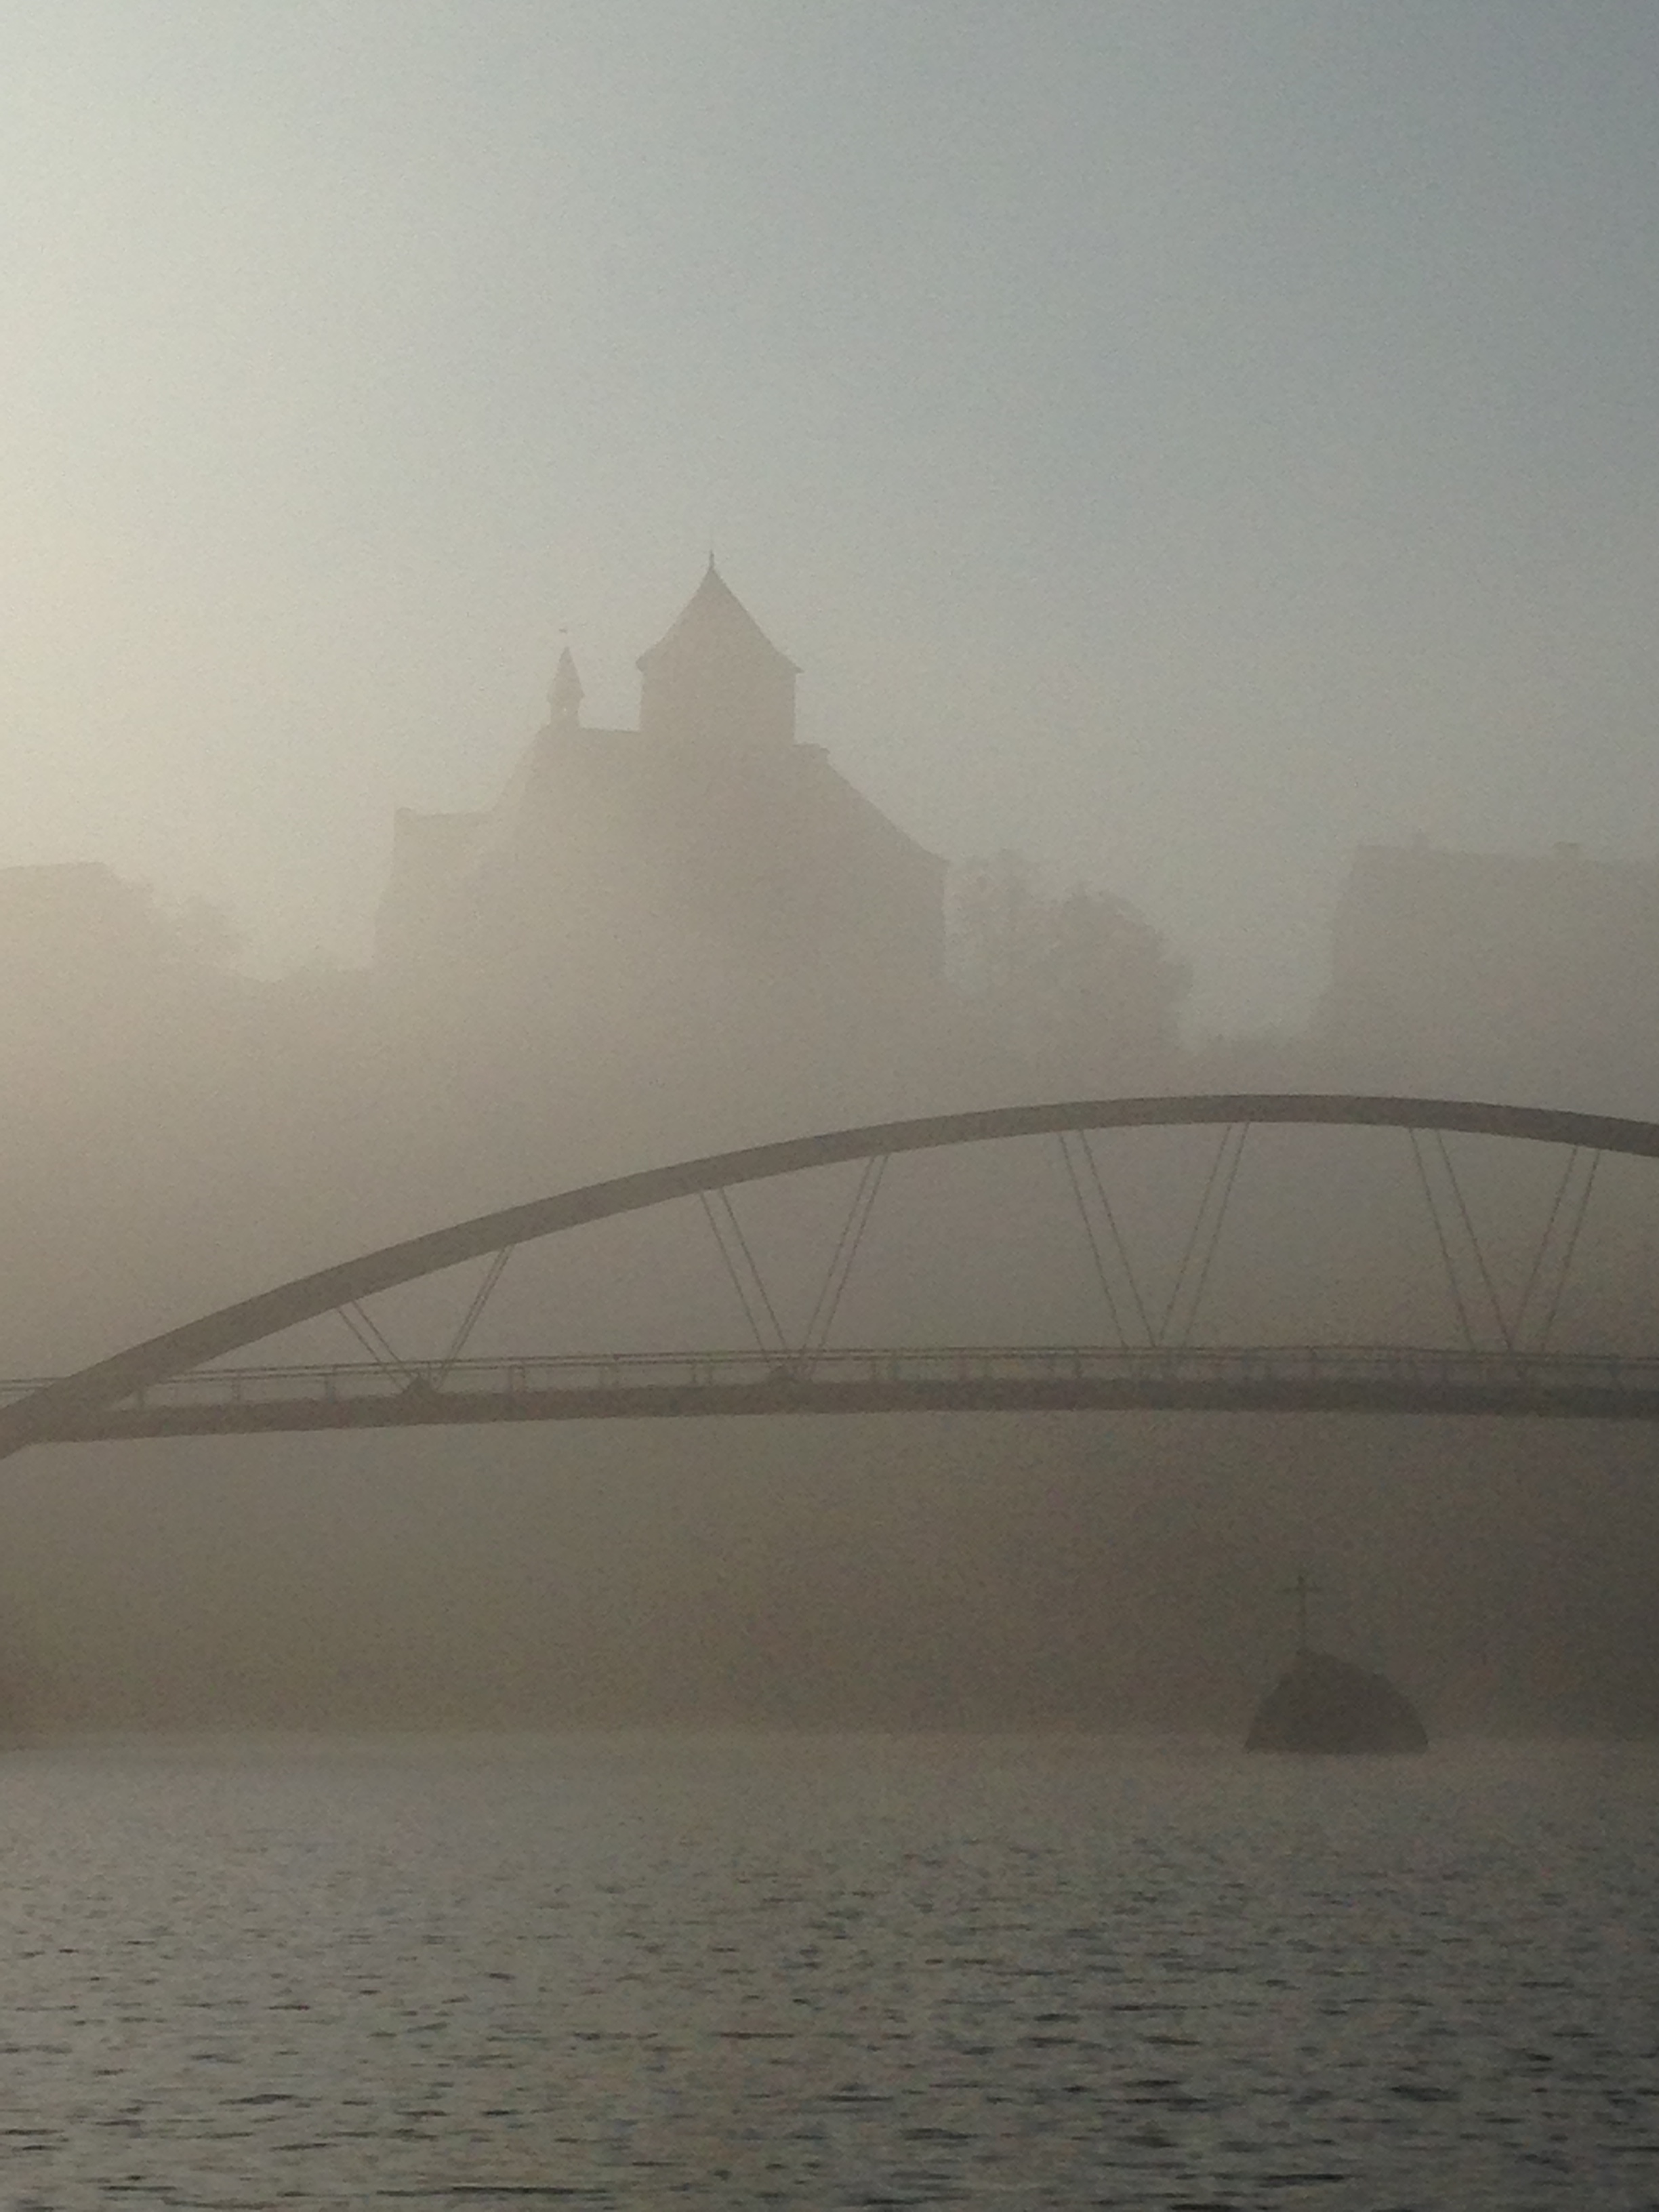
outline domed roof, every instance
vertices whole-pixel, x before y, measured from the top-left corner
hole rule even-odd
[[[1410,1701],[1387,1679],[1315,1649],[1302,1647],[1290,1668],[1259,1706],[1246,1741],[1246,1749],[1334,1753],[1417,1752],[1427,1748],[1427,1733]]]

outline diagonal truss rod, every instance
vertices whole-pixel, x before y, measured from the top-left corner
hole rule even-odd
[[[1568,1151],[1566,1159],[1553,1194],[1551,1206],[1522,1290],[1516,1316],[1515,1333],[1517,1342],[1523,1340],[1525,1322],[1540,1279],[1545,1260],[1582,1152],[1577,1145]],[[1593,1157],[1589,1178],[1593,1180],[1599,1155]],[[1571,1241],[1576,1243],[1576,1231]],[[1588,1186],[1583,1194],[1587,1198]]]
[[[1477,1349],[1476,1340],[1443,1221],[1423,1154],[1418,1130],[1410,1127],[1406,1131],[1446,1276],[1453,1304],[1468,1348]]]
[[[749,1328],[758,1348],[767,1354],[787,1352],[787,1342],[769,1295],[732,1206],[729,1192],[724,1188],[698,1193],[699,1201],[719,1249]]]
[[[1463,1340],[1471,1351],[1480,1349],[1464,1279],[1470,1261],[1504,1352],[1545,1352],[1558,1319],[1602,1156],[1600,1150],[1574,1146],[1568,1152],[1511,1318],[1442,1132],[1406,1129]],[[1125,1350],[1131,1348],[1121,1291],[1125,1285],[1141,1342],[1152,1348],[1188,1345],[1212,1268],[1251,1124],[1224,1127],[1170,1291],[1155,1318],[1147,1303],[1087,1132],[1057,1132],[1061,1160],[1115,1339]],[[891,1156],[875,1153],[864,1161],[802,1336],[792,1344],[726,1188],[697,1194],[757,1348],[769,1356],[811,1358],[825,1348]],[[407,1382],[432,1371],[432,1363],[405,1359],[358,1300],[337,1306],[339,1318],[376,1366]],[[441,1386],[464,1354],[517,1246],[506,1245],[494,1254],[435,1371]],[[1536,1315],[1535,1340],[1528,1346],[1528,1322]],[[1179,1335],[1171,1334],[1177,1313],[1182,1316]]]
[[[465,1352],[516,1248],[508,1245],[492,1255],[481,1282],[440,1364],[437,1379],[440,1386]]]
[[[1119,1345],[1127,1349],[1128,1343],[1100,1244],[1073,1157],[1072,1133],[1060,1132],[1056,1140],[1113,1331]],[[1125,1269],[1149,1344],[1152,1339],[1133,1273],[1118,1238],[1118,1255]],[[1109,1230],[1115,1231],[1115,1222],[1102,1187],[1100,1194]]]
[[[431,1371],[429,1362],[408,1360],[399,1354],[379,1324],[357,1300],[343,1304],[335,1310],[350,1334],[378,1367],[408,1383],[427,1376]],[[493,1255],[483,1276],[446,1352],[436,1363],[436,1381],[440,1386],[462,1356],[516,1247],[509,1246]]]
[[[1565,1288],[1602,1156],[1599,1149],[1589,1153],[1589,1164],[1583,1179],[1563,1241],[1562,1255],[1550,1301],[1538,1337],[1536,1350],[1541,1353],[1547,1348]],[[1556,1214],[1553,1209],[1550,1225],[1553,1224]]]
[[[1504,1351],[1517,1354],[1528,1349],[1528,1322],[1534,1312],[1541,1316],[1533,1351],[1544,1350],[1559,1310],[1601,1158],[1601,1150],[1575,1146],[1569,1150],[1512,1316],[1508,1313],[1442,1132],[1431,1131],[1432,1153],[1423,1144],[1423,1133],[1407,1129],[1419,1181],[1425,1196],[1452,1298],[1467,1346],[1480,1349],[1463,1278],[1469,1260]],[[1437,1193],[1430,1161],[1436,1158],[1449,1204]],[[1459,1249],[1467,1256],[1460,1266]]]
[[[1153,1348],[1166,1344],[1178,1312],[1182,1316],[1179,1342],[1188,1342],[1220,1242],[1250,1127],[1248,1122],[1224,1125],[1169,1293],[1156,1315],[1146,1301],[1087,1133],[1061,1133],[1059,1139],[1061,1157],[1113,1330],[1127,1349],[1129,1340],[1096,1219],[1103,1224],[1111,1251],[1127,1290],[1144,1342]],[[1081,1151],[1096,1202],[1091,1209],[1079,1171],[1073,1139]]]
[[[1179,1341],[1183,1346],[1189,1340],[1218,1245],[1251,1125],[1243,1122],[1224,1127],[1182,1259],[1160,1320],[1157,1342],[1165,1343],[1188,1283],[1192,1284]]]
[[[888,1155],[879,1153],[865,1160],[799,1342],[792,1344],[726,1190],[699,1194],[701,1204],[751,1334],[758,1348],[769,1355],[809,1358],[825,1346],[873,1210],[888,1163]]]
[[[882,1153],[865,1163],[799,1347],[804,1355],[814,1355],[825,1346],[888,1165],[889,1156]]]
[[[398,1355],[386,1337],[357,1300],[343,1304],[336,1310],[345,1326],[376,1365],[405,1381],[413,1379],[416,1370]]]
[[[1149,1344],[1155,1340],[1152,1321],[1097,1161],[1091,1135],[1087,1131],[1078,1131],[1077,1134],[1101,1212],[1127,1283],[1139,1322]]]
[[[1505,1350],[1513,1352],[1516,1348],[1516,1334],[1506,1318],[1499,1295],[1461,1185],[1455,1173],[1443,1131],[1435,1130],[1431,1133],[1476,1268]]]

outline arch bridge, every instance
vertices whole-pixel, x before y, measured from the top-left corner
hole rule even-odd
[[[0,1383],[0,1457],[40,1443],[567,1419],[848,1412],[1182,1408],[1230,1412],[1310,1410],[1651,1419],[1659,1416],[1659,1358],[1551,1350],[1549,1340],[1602,1160],[1608,1155],[1659,1159],[1659,1124],[1523,1106],[1387,1096],[1292,1093],[1172,1096],[1034,1104],[890,1121],[754,1146],[611,1178],[452,1224],[276,1285],[58,1377]],[[1250,1132],[1291,1124],[1404,1132],[1464,1339],[1456,1346],[1201,1346],[1190,1340]],[[1053,1139],[1097,1278],[1108,1325],[1099,1341],[1055,1346],[837,1346],[830,1334],[888,1163],[896,1156],[1020,1138]],[[471,1358],[465,1347],[511,1254],[534,1241],[690,1197],[700,1202],[754,1339],[744,1349]],[[1154,1304],[1138,1279],[1092,1139],[1104,1131],[1208,1126],[1220,1132],[1170,1295]],[[782,1328],[730,1198],[732,1190],[842,1162],[861,1170],[806,1329],[792,1339]],[[1521,1297],[1506,1304],[1495,1282],[1445,1141],[1458,1133],[1559,1147],[1562,1163]],[[437,1358],[399,1358],[362,1304],[365,1299],[479,1258],[489,1263],[457,1334]],[[337,1312],[369,1356],[362,1361],[301,1365],[222,1363],[300,1324]]]

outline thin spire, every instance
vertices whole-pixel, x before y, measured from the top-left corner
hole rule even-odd
[[[567,642],[562,650],[548,695],[553,724],[574,727],[578,722],[580,708],[584,693],[574,659]]]

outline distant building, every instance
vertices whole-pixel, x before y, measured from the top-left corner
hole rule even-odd
[[[1425,842],[1399,848],[1362,847],[1357,853],[1335,915],[1331,983],[1316,1022],[1317,1041],[1358,1079],[1402,1087],[1457,1090],[1659,1116],[1659,865],[1593,857],[1572,844],[1534,855],[1440,850]]]
[[[149,890],[120,878],[103,863],[74,861],[0,867],[0,977],[10,1012],[25,1003],[65,1013],[91,993],[125,988],[135,975],[152,972],[163,963],[170,949],[167,929]]]
[[[392,877],[379,916],[377,960],[382,973],[407,984],[581,1014],[658,1011],[679,1018],[738,1000],[758,1012],[895,1013],[932,1004],[942,986],[945,864],[892,823],[831,766],[823,749],[795,739],[795,665],[768,640],[709,561],[697,591],[665,636],[641,657],[640,729],[592,729],[581,722],[582,685],[568,649],[552,682],[549,715],[495,806],[480,814],[397,814]]]

